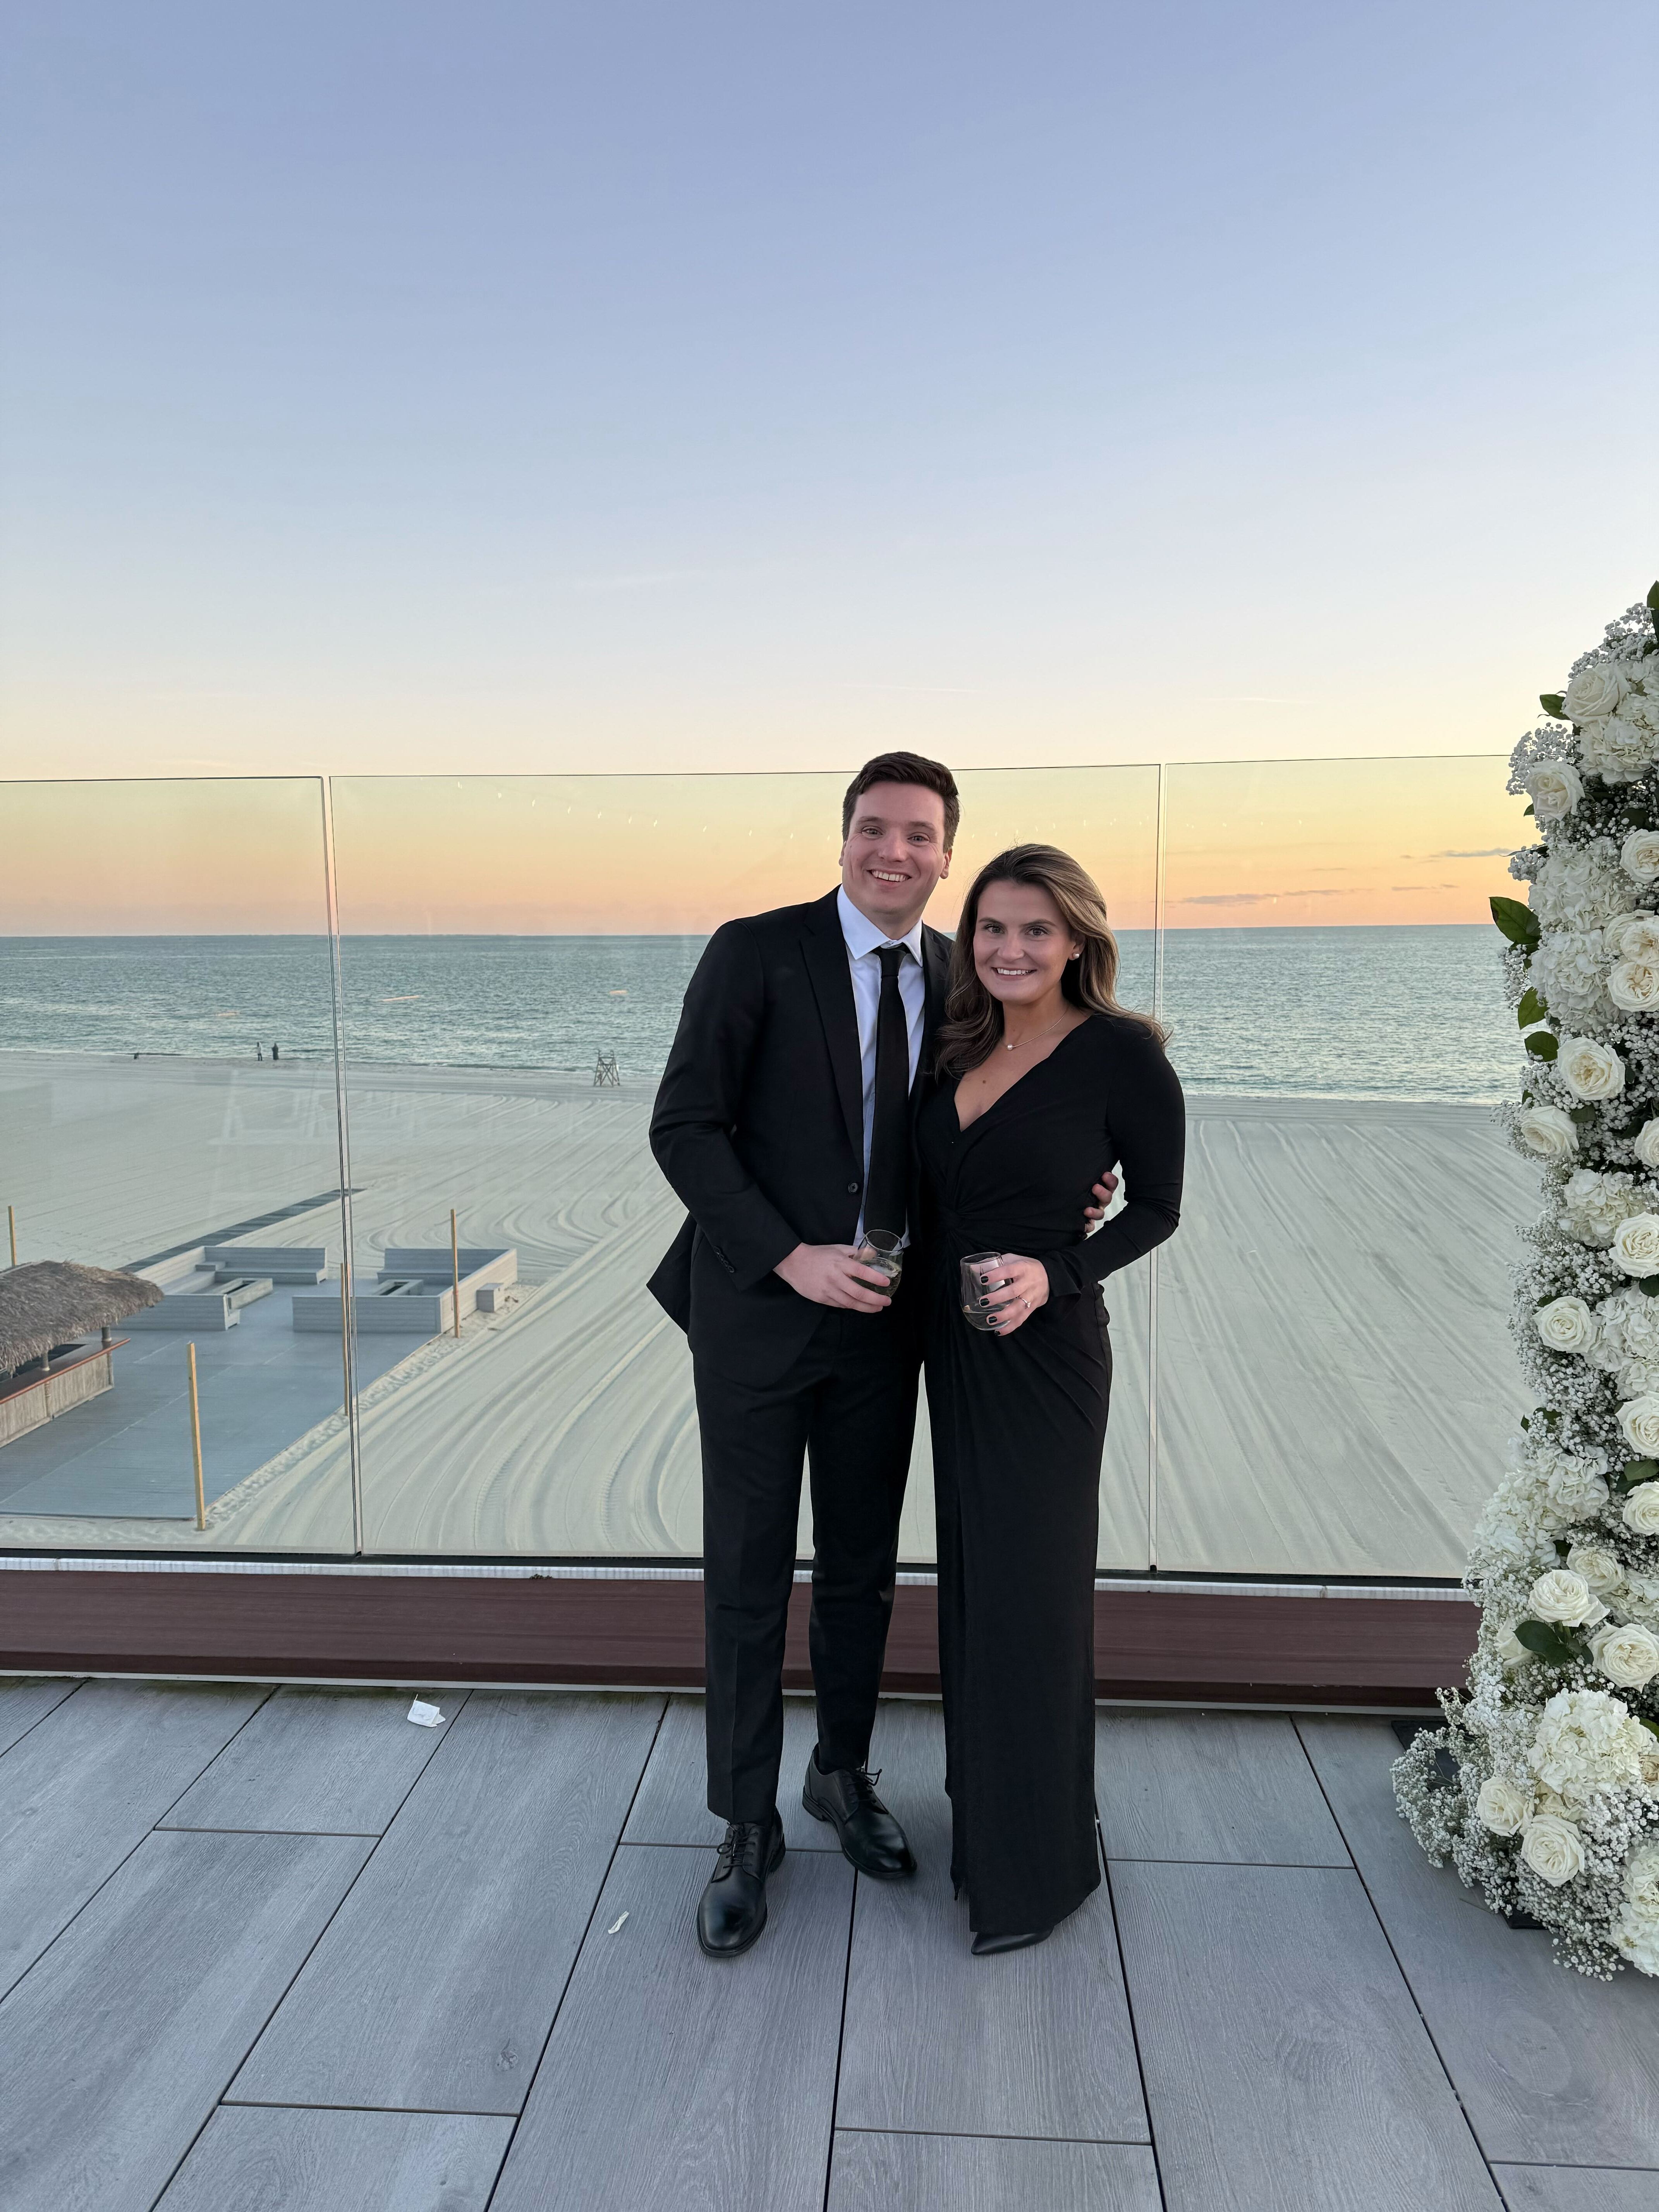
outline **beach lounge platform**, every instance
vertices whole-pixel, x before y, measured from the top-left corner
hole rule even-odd
[[[456,1256],[448,1248],[388,1248],[373,1286],[353,1293],[354,1322],[358,1333],[435,1335],[454,1328],[456,1317]],[[519,1279],[516,1248],[463,1248],[459,1252],[460,1317],[498,1310],[499,1294]],[[293,1327],[299,1331],[338,1330],[340,1304],[334,1292],[301,1292],[293,1300]]]

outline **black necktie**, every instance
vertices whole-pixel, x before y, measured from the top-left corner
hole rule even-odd
[[[906,1228],[909,1139],[908,1125],[909,1054],[908,1019],[898,981],[899,967],[906,951],[902,945],[880,946],[881,982],[876,1027],[876,1053],[871,1151],[864,1213],[865,1231],[885,1231],[902,1235]]]

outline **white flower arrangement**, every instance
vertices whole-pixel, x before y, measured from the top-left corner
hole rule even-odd
[[[1499,1110],[1513,1147],[1539,1169],[1545,1204],[1516,1281],[1513,1334],[1535,1405],[1510,1447],[1509,1468],[1478,1522],[1465,1579],[1482,1613],[1466,1690],[1441,1693],[1446,1727],[1421,1732],[1394,1770],[1400,1811],[1437,1864],[1447,1858],[1497,1912],[1527,1915],[1549,1929],[1564,1963],[1604,1979],[1625,1965],[1659,1977],[1659,583],[1540,701],[1548,718],[1516,745],[1509,789],[1528,794],[1540,841],[1510,860],[1529,900],[1493,899],[1493,917],[1508,942],[1503,968],[1528,1059],[1519,1103]]]

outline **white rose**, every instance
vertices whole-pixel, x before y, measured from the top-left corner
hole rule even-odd
[[[1626,909],[1613,915],[1606,923],[1602,931],[1603,948],[1610,957],[1616,958],[1624,952],[1624,933],[1635,922],[1643,918],[1638,909]]]
[[[1578,1831],[1571,1822],[1554,1814],[1540,1814],[1527,1820],[1522,1833],[1521,1856],[1531,1870],[1553,1887],[1561,1887],[1578,1875],[1585,1863],[1585,1854]]]
[[[1567,1567],[1583,1579],[1594,1593],[1600,1596],[1618,1587],[1623,1579],[1623,1570],[1617,1556],[1598,1545],[1572,1545],[1567,1555]]]
[[[1640,911],[1623,918],[1617,941],[1611,941],[1611,924],[1606,935],[1609,938],[1608,948],[1614,955],[1639,959],[1647,962],[1659,962],[1659,917],[1648,911]]]
[[[1510,1622],[1503,1626],[1493,1636],[1492,1649],[1501,1664],[1507,1668],[1524,1663],[1533,1656],[1520,1641],[1516,1632],[1514,1622]]]
[[[1632,1150],[1637,1159],[1644,1166],[1652,1170],[1659,1170],[1659,1118],[1650,1118],[1643,1126],[1632,1143]]]
[[[1577,769],[1568,762],[1541,764],[1525,779],[1524,787],[1533,803],[1534,817],[1541,825],[1562,820],[1577,808],[1583,795],[1583,785]]]
[[[1621,1516],[1625,1524],[1635,1533],[1648,1536],[1659,1535],[1659,1480],[1648,1480],[1638,1485],[1630,1491],[1625,1500]],[[1650,1456],[1645,1452],[1638,1456]]]
[[[1659,1395],[1649,1394],[1631,1400],[1619,1407],[1618,1418],[1620,1429],[1633,1455],[1638,1457],[1659,1456]]]
[[[1535,1312],[1534,1320],[1539,1336],[1546,1346],[1559,1352],[1583,1354],[1592,1345],[1597,1329],[1595,1318],[1586,1304],[1574,1296],[1556,1298]]]
[[[1616,1005],[1626,1012],[1650,1012],[1659,1005],[1659,967],[1650,962],[1627,956],[1616,963],[1607,978],[1607,991]]]
[[[1620,864],[1626,873],[1638,884],[1647,884],[1659,878],[1659,830],[1638,828],[1626,836],[1620,850]]]
[[[1644,1212],[1631,1215],[1619,1224],[1613,1236],[1611,1251],[1614,1263],[1626,1273],[1639,1279],[1659,1273],[1659,1214]]]
[[[1579,669],[1571,678],[1563,695],[1564,718],[1576,725],[1614,713],[1626,695],[1627,686],[1626,678],[1615,661],[1592,661]]]
[[[1588,1626],[1606,1617],[1606,1609],[1594,1596],[1585,1578],[1571,1570],[1554,1569],[1540,1577],[1528,1593],[1532,1616],[1542,1621],[1571,1626]]]
[[[1577,1146],[1577,1131],[1566,1111],[1558,1107],[1533,1105],[1522,1109],[1516,1124],[1516,1136],[1527,1150],[1543,1158],[1559,1158],[1571,1155]],[[1659,1131],[1659,1121],[1649,1126]],[[1659,1160],[1648,1164],[1659,1165]]]
[[[1586,721],[1580,731],[1579,754],[1584,769],[1614,786],[1637,782],[1652,763],[1654,750],[1653,734],[1636,721],[1619,714]]]
[[[1557,1069],[1574,1095],[1583,1101],[1601,1101],[1618,1096],[1624,1088],[1625,1071],[1621,1060],[1610,1048],[1593,1038],[1571,1036],[1562,1039],[1556,1062]]]
[[[1598,1630],[1590,1642],[1594,1658],[1603,1674],[1619,1687],[1634,1689],[1643,1686],[1659,1673],[1659,1639],[1644,1626],[1608,1625]]]
[[[1532,1795],[1505,1778],[1493,1774],[1482,1784],[1476,1802],[1476,1814],[1489,1831],[1505,1837],[1519,1832],[1532,1812]]]

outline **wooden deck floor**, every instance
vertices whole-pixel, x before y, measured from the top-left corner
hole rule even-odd
[[[722,1967],[700,1957],[689,1923],[709,1861],[696,1700],[540,1692],[440,1693],[441,1729],[409,1726],[406,1692],[23,1680],[0,1686],[0,2203],[12,2212],[1654,2212],[1659,2206],[1659,1986],[1631,1974],[1603,1987],[1558,1970],[1540,1935],[1512,1932],[1419,1856],[1391,1807],[1392,1731],[1378,1719],[1102,1712],[1098,1796],[1109,1881],[1046,1947],[976,1962],[950,1890],[939,1712],[923,1703],[884,1705],[874,1759],[923,1863],[913,1884],[860,1881],[811,1820],[786,1810],[789,1855],[772,1887],[772,1926],[749,1958]],[[785,1795],[812,1741],[809,1709],[791,1705]]]

